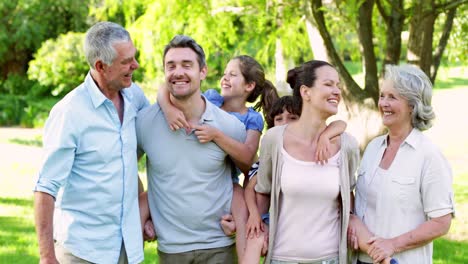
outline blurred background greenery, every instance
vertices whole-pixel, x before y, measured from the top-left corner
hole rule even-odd
[[[0,2],[0,126],[41,127],[52,105],[67,93],[81,83],[88,70],[82,50],[84,32],[97,21],[107,20],[119,23],[128,28],[139,51],[137,58],[141,67],[135,74],[135,80],[143,87],[148,97],[154,101],[158,85],[162,82],[162,49],[175,34],[186,34],[191,36],[203,46],[207,54],[209,73],[203,88],[217,87],[225,65],[232,56],[246,54],[253,56],[265,67],[269,79],[273,81],[282,93],[289,91],[285,83],[286,71],[299,63],[315,58],[328,59],[337,66],[345,84],[345,100],[362,105],[367,97],[373,100],[375,105],[378,92],[378,79],[383,64],[390,63],[409,62],[418,65],[437,83],[439,65],[465,65],[468,54],[467,0],[426,0],[422,1],[408,0],[347,1],[337,0],[320,1],[314,0],[230,0],[191,1],[185,0],[164,1],[151,0],[10,0]],[[362,71],[362,78],[357,80],[349,76]]]

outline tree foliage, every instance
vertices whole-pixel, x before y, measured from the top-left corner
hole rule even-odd
[[[449,1],[442,0],[438,1],[434,0],[415,1],[411,0],[359,0],[356,5],[355,1],[336,1],[339,9],[349,9],[353,6],[357,6],[357,17],[347,17],[356,24],[356,34],[359,38],[362,54],[362,60],[364,68],[365,82],[362,89],[354,80],[344,66],[328,26],[332,23],[327,19],[327,7],[332,6],[332,2],[324,5],[321,0],[311,0],[312,12],[332,62],[336,65],[346,85],[345,94],[346,98],[356,103],[362,103],[367,98],[371,99],[376,107],[378,99],[378,80],[379,76],[377,64],[379,60],[388,63],[398,64],[400,61],[403,42],[401,37],[405,29],[410,33],[407,44],[408,49],[406,54],[407,62],[419,66],[434,82],[441,58],[452,29],[452,24],[455,17],[454,13],[457,8],[467,2],[467,0]],[[378,52],[380,40],[376,40],[375,28],[379,28],[375,23],[375,9],[379,10],[380,18],[384,23],[386,32],[384,41],[383,52]],[[440,38],[434,39],[435,26],[441,13],[447,14]]]
[[[135,75],[144,87],[157,87],[162,80],[162,54],[164,47],[176,33],[190,35],[205,48],[209,72],[204,88],[217,87],[228,59],[240,54],[252,55],[264,66],[270,80],[275,81],[275,70],[288,69],[300,63],[314,58],[307,25],[315,25],[324,41],[330,60],[337,68],[345,84],[344,94],[347,102],[361,104],[368,101],[375,107],[378,99],[378,81],[384,65],[389,63],[396,64],[403,60],[417,64],[435,80],[440,61],[466,61],[468,55],[467,0],[335,0],[331,1],[313,0],[176,0],[172,1],[152,0],[87,0],[83,1],[65,0],[12,0],[0,2],[0,92],[9,94],[52,95],[59,97],[80,83],[88,68],[82,56],[82,33],[96,21],[109,20],[123,25],[129,30],[139,52],[137,58],[141,67]],[[360,61],[363,65],[364,81],[355,80],[346,64],[346,60]]]
[[[83,49],[83,43],[84,33],[77,33],[71,32],[66,34],[61,35],[56,39],[50,39],[44,42],[40,49],[36,52],[35,59],[30,62],[28,73],[29,79],[36,80],[44,87],[42,91],[35,90],[36,95],[49,91],[53,96],[64,95],[73,89],[84,80],[89,68],[82,51]]]
[[[79,31],[84,30],[87,26],[86,21],[88,13],[87,5],[82,4],[80,1],[68,0],[10,0],[6,1],[0,1],[0,44],[0,80],[6,79],[8,74],[15,73],[24,75],[27,71],[28,61],[32,59],[32,55],[42,44],[45,40],[56,37],[60,34],[70,31]]]

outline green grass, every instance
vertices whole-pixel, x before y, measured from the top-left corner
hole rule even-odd
[[[33,217],[33,212],[32,199],[12,198],[0,198],[0,263],[38,263],[37,244],[34,230]]]
[[[32,198],[0,198],[0,263],[30,264],[31,263],[39,263],[38,246],[35,232],[33,212],[33,202]],[[154,242],[145,244],[145,261],[142,263],[158,263],[157,258],[157,243]]]
[[[439,238],[434,241],[434,245],[433,264],[443,264],[468,263],[468,241],[458,241],[450,240],[443,238]]]
[[[441,65],[439,68],[435,84],[435,89],[447,89],[462,88],[467,86],[468,80],[467,75],[468,77],[468,67],[464,65],[450,66],[445,65]]]
[[[15,138],[10,139],[9,142],[10,143],[18,144],[27,146],[31,146],[42,147],[42,137],[38,136],[33,139],[29,139]]]

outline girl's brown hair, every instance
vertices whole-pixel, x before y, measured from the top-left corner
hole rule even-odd
[[[255,83],[255,87],[247,99],[247,102],[255,102],[260,95],[260,100],[254,107],[255,110],[258,111],[262,110],[266,119],[268,113],[273,104],[279,97],[279,96],[275,87],[270,81],[266,79],[263,67],[253,58],[247,55],[241,55],[233,58],[232,60],[238,60],[241,73],[245,79],[246,83]]]

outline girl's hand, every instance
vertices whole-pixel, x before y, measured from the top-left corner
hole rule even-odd
[[[315,156],[316,161],[320,164],[323,165],[327,163],[331,155],[330,151],[331,149],[331,143],[329,138],[321,135],[318,139],[317,144]]]
[[[164,114],[169,125],[169,128],[173,131],[177,130],[181,128],[184,128],[188,130],[190,129],[190,126],[185,117],[182,111],[175,107],[171,106],[170,105],[168,111],[164,111]]]
[[[145,222],[143,232],[144,241],[153,241],[157,239],[156,232],[155,232],[153,223],[151,219],[150,219]]]
[[[228,215],[223,215],[220,223],[224,233],[225,233],[226,236],[231,236],[235,234],[236,232],[236,228],[234,220],[232,215],[230,214],[226,214]]]
[[[358,239],[356,234],[355,219],[358,218],[354,215],[350,215],[350,218],[347,232],[348,246],[350,248],[354,250],[358,250],[359,248]]]
[[[214,140],[220,132],[217,128],[207,125],[197,125],[192,127],[195,129],[195,134],[197,137],[200,143],[206,143]]]
[[[263,223],[261,218],[260,215],[256,214],[251,214],[248,219],[246,226],[246,238],[253,238],[254,236],[259,237],[261,232],[265,231],[264,223]]]
[[[269,230],[270,229],[266,228],[265,227],[264,240],[261,252],[261,256],[265,257],[266,256],[268,252],[269,238]]]

